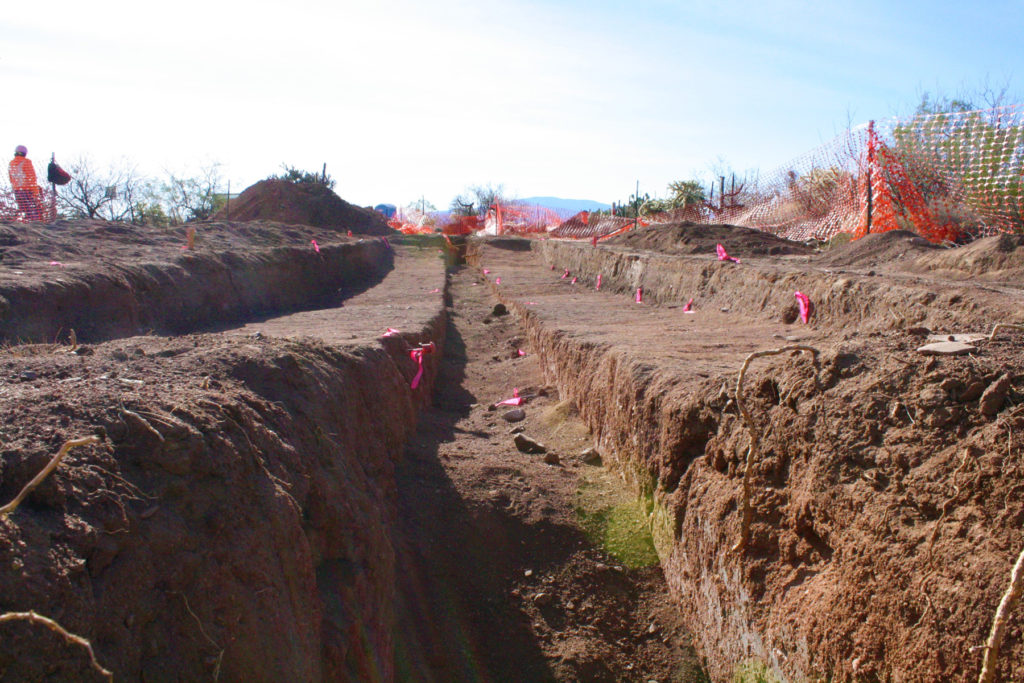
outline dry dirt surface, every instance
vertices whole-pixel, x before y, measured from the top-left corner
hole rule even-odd
[[[893,263],[892,251],[920,247],[899,234],[874,236],[827,253],[767,258],[730,249],[743,263],[719,262],[711,255],[667,258],[658,250],[632,251],[615,242],[603,246],[542,240],[526,251],[498,242],[480,244],[474,257],[504,302],[523,317],[531,342],[545,362],[545,378],[576,403],[607,461],[656,501],[650,518],[665,574],[713,680],[727,680],[745,666],[760,666],[782,680],[976,680],[991,620],[1024,540],[1024,466],[1020,435],[1024,425],[1024,357],[1021,330],[1004,330],[961,357],[935,357],[917,352],[931,334],[990,331],[995,322],[1024,323],[1024,296],[1017,283],[983,284],[948,277],[950,271],[964,272],[985,253],[1011,264],[1021,253],[1014,240],[991,238],[959,250],[943,250],[943,270],[933,277],[925,266],[937,251],[924,246],[918,259]],[[736,376],[748,354],[793,344],[814,347],[818,361],[795,351],[754,362],[746,378],[744,401],[753,417],[749,430],[737,412]],[[1004,641],[1001,674],[1005,680],[1020,680],[1024,655],[1019,614]],[[754,440],[750,539],[738,553],[746,452]],[[808,294],[814,307],[808,325],[799,322],[793,295],[798,290]],[[674,244],[676,232],[669,228],[661,239]]]
[[[99,442],[78,447],[0,523],[0,614],[36,611],[86,639],[116,680],[321,681],[728,681],[743,669],[781,680],[974,681],[993,614],[1024,541],[1024,333],[1009,328],[956,357],[921,355],[929,335],[989,331],[994,322],[1024,323],[1024,296],[1015,277],[1024,249],[1016,238],[989,238],[955,250],[926,247],[905,234],[882,234],[824,251],[727,226],[653,228],[601,244],[519,239],[472,240],[463,267],[437,238],[348,238],[345,223],[320,228],[286,223],[217,221],[197,225],[192,250],[185,229],[155,230],[93,222],[0,226],[0,503],[11,501],[67,439],[95,434]],[[0,680],[105,680],[80,643],[68,643],[40,623],[0,620]],[[595,499],[640,505],[616,537],[594,533]],[[1002,680],[1024,680],[1020,609],[1012,616],[1000,660]],[[815,348],[818,356],[794,351],[754,361],[738,396],[736,375],[750,353],[792,344]],[[750,539],[739,548],[745,458],[752,443]],[[647,542],[654,560],[636,563],[619,554],[621,540]],[[807,325],[800,321],[795,290],[814,304]],[[718,242],[742,263],[717,261]],[[518,393],[522,406],[496,405]]]

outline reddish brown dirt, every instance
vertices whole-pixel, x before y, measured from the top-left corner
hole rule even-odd
[[[217,214],[216,219],[239,221],[260,220],[315,227],[338,231],[351,230],[355,234],[386,235],[397,234],[387,224],[382,215],[370,209],[355,206],[343,200],[329,188],[315,183],[296,183],[280,180],[267,179],[259,182],[249,187]]]
[[[400,527],[407,544],[398,568],[402,581],[398,658],[399,680],[410,681],[699,681],[699,669],[659,568],[627,569],[587,541],[572,509],[581,471],[589,467],[578,455],[593,442],[574,414],[553,422],[541,418],[560,402],[556,388],[542,384],[541,360],[527,344],[513,315],[493,316],[494,297],[476,272],[462,268],[452,276],[448,354],[441,366],[434,408],[425,413],[399,470]],[[512,444],[512,430],[519,428],[558,454],[559,464],[545,464],[543,456],[520,453]],[[510,397],[516,387],[522,396],[534,396],[524,406],[526,420],[511,425],[500,416],[510,408],[489,409],[493,403]]]
[[[726,225],[708,225],[683,222],[646,227],[640,227],[609,239],[605,244],[624,249],[654,251],[663,254],[716,254],[717,245],[721,244],[730,255],[774,256],[808,254],[813,252],[812,248],[798,242],[787,240],[765,232],[753,229]]]
[[[999,321],[1020,322],[1024,293],[1007,287],[997,289],[916,276],[854,278],[812,265],[753,258],[742,266],[693,257],[681,262],[611,247],[535,242],[538,257],[525,251],[484,246],[476,259],[502,281],[496,291],[526,322],[531,343],[545,360],[545,377],[575,401],[611,462],[642,491],[652,491],[659,504],[652,519],[666,575],[714,680],[727,680],[745,660],[758,660],[787,680],[823,676],[838,680],[976,680],[980,658],[970,647],[983,643],[1014,560],[1024,544],[1024,453],[1018,436],[1024,427],[1024,358],[1017,333],[1007,333],[964,358],[929,358],[913,351],[922,343],[922,321],[943,332],[976,331]],[[740,556],[728,552],[738,536],[741,465],[750,437],[735,412],[735,375],[747,354],[791,341],[822,349],[816,378],[806,359],[786,356],[756,362],[745,384],[760,443],[754,478],[754,520],[751,543]],[[1020,620],[1011,627],[1001,661],[1006,680],[1024,676]],[[795,288],[810,292],[819,312],[806,327],[784,313]],[[872,294],[863,307],[851,305],[850,291]],[[697,313],[684,315],[680,305],[693,296]],[[870,253],[849,263],[868,266],[879,256]],[[637,286],[644,288],[644,305],[632,301]],[[598,273],[603,275],[602,293],[592,291]],[[565,267],[578,282],[560,278]]]

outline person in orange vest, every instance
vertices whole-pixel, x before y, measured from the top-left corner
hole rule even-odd
[[[14,157],[9,165],[9,175],[19,209],[24,213],[27,220],[37,221],[42,220],[42,215],[40,197],[41,192],[37,184],[37,177],[32,163],[27,157],[27,148],[23,145],[18,145],[15,150]]]

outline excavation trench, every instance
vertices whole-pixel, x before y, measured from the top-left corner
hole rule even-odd
[[[713,681],[760,672],[786,680],[972,680],[981,665],[973,646],[984,641],[1011,566],[1024,541],[1017,521],[1024,515],[1022,451],[1016,434],[1024,425],[1021,408],[1022,362],[1018,335],[981,343],[970,356],[936,357],[916,353],[930,327],[934,332],[986,331],[1002,319],[1020,322],[1022,292],[905,272],[880,274],[873,268],[823,266],[806,256],[743,259],[742,266],[703,255],[668,256],[615,246],[496,239],[477,244],[469,257],[495,292],[523,321],[531,347],[541,359],[545,378],[576,403],[607,463],[653,504],[648,520],[668,583]],[[754,416],[754,434],[743,424],[736,407],[736,375],[748,354],[791,344],[820,349],[817,368],[807,354],[791,353],[755,362],[746,378],[744,401]],[[739,552],[744,462],[751,440],[756,438],[750,540]],[[1004,644],[1004,675],[1020,675],[1022,637],[1018,627]],[[798,322],[796,290],[809,294],[815,310],[809,325]]]
[[[950,332],[1017,317],[1022,306],[1018,289],[821,266],[795,256],[745,260],[742,268],[698,255],[671,258],[620,247],[493,239],[470,246],[469,265],[446,274],[435,243],[324,239],[310,249],[308,233],[254,227],[230,254],[205,245],[192,255],[157,240],[148,266],[123,256],[97,266],[80,255],[47,272],[28,259],[0,277],[0,329],[6,342],[0,386],[0,501],[11,500],[66,439],[97,432],[103,443],[79,448],[0,525],[0,612],[37,611],[92,642],[100,661],[122,680],[701,680],[688,633],[713,680],[726,680],[746,666],[783,678],[966,680],[978,669],[967,648],[982,641],[1022,534],[1021,410],[1022,355],[1011,339],[996,339],[971,356],[938,359],[915,354],[923,326]],[[660,566],[630,565],[585,535],[577,516],[581,492],[609,471],[646,505],[634,535],[652,534]],[[35,623],[0,623],[0,670],[13,679],[98,679],[86,655]],[[748,353],[790,342],[820,348],[819,369],[795,355],[760,361],[747,376],[747,402],[759,431],[750,543],[736,554],[743,458],[751,437],[735,410],[735,375]],[[1011,628],[1004,646],[1006,677],[1024,676],[1020,628]],[[816,309],[810,325],[797,324],[794,288],[809,293]],[[512,444],[515,430],[544,443],[549,454],[522,452]],[[521,396],[524,420],[508,421],[500,401]],[[81,345],[50,344],[73,328]],[[595,444],[606,468],[579,454]],[[241,234],[228,224],[210,234]]]

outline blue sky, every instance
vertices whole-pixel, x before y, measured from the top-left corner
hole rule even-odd
[[[312,170],[326,162],[341,197],[358,204],[407,203],[422,196],[442,208],[469,184],[500,183],[517,196],[550,195],[610,202],[628,197],[639,179],[641,190],[658,196],[673,179],[710,178],[713,166],[769,170],[813,148],[853,124],[910,112],[924,91],[948,93],[1009,81],[1012,93],[1024,93],[1024,0],[973,3],[776,1],[719,3],[642,0],[626,3],[596,1],[500,2],[477,0],[322,2],[309,0],[228,2],[187,0],[170,3],[50,0],[44,4],[14,3],[0,21],[0,80],[7,95],[0,111],[0,149],[26,143],[38,166],[54,151],[60,161],[87,154],[100,166],[126,159],[145,173],[190,172],[214,162],[235,191],[280,170],[281,163]]]

